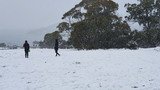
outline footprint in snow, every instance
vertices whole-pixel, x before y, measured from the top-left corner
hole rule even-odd
[[[141,86],[145,87],[145,85],[143,85]]]
[[[81,64],[81,62],[75,62],[75,64]]]
[[[138,88],[138,86],[133,86],[130,88]]]
[[[149,81],[154,81],[154,79],[150,79]]]
[[[30,84],[32,82],[27,82],[27,84]]]
[[[6,65],[2,66],[4,68],[7,66],[4,66]]]

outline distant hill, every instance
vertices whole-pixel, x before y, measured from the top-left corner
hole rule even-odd
[[[50,33],[56,31],[57,30],[56,27],[58,24],[52,24],[54,25],[50,25],[46,27],[38,28],[40,29],[31,30],[28,32],[26,34],[29,40],[43,40],[44,36],[46,33]]]
[[[21,45],[23,44],[25,40],[29,40],[27,41],[32,44],[32,42],[36,40],[36,41],[40,41],[43,40],[45,34],[47,33],[54,32],[56,30],[56,26],[59,24],[55,24],[51,25],[44,27],[38,29],[28,30],[28,32],[26,32],[22,30],[14,30],[10,29],[12,30],[7,29],[2,32],[4,33],[0,33],[0,37],[4,37],[0,39],[0,42],[4,42],[8,45]]]

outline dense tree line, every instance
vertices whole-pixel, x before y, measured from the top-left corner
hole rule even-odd
[[[136,42],[138,43],[138,47],[155,47],[160,45],[160,0],[138,0],[139,2],[139,4],[129,4],[129,3],[124,6],[127,8],[127,12],[131,15],[127,16],[126,15],[126,19],[130,21],[137,22],[141,25],[143,25],[143,30],[138,32],[136,32],[134,37]]]
[[[4,43],[0,43],[0,47],[6,47],[6,44]]]
[[[58,31],[56,31],[52,33],[48,33],[44,36],[44,40],[40,42],[39,43],[39,47],[42,48],[53,48],[54,47],[55,39],[60,39],[58,40],[62,41],[62,38]]]
[[[58,39],[59,41],[59,48],[67,48],[68,47],[68,43],[66,41],[62,40],[62,36],[61,36],[59,31],[56,31],[52,33],[48,33],[44,36],[44,40],[39,42],[39,47],[42,48],[54,48],[55,43],[55,39]]]
[[[70,10],[63,15],[62,19],[67,20],[61,23],[56,27],[60,30],[51,34],[46,34],[44,39],[44,43],[47,47],[51,48],[53,45],[54,41],[52,41],[56,38],[60,38],[58,39],[62,40],[60,33],[66,32],[69,33],[70,37],[67,42],[62,42],[62,45],[66,47],[69,46],[73,46],[74,48],[81,49],[97,49],[102,48],[100,49],[117,48],[125,48],[136,49],[140,47],[154,47],[160,45],[160,1],[158,0],[137,0],[140,2],[137,4],[125,4],[125,6],[129,15],[125,17],[126,21],[124,20],[115,13],[118,9],[118,4],[111,0],[82,0],[82,1]],[[127,21],[137,22],[141,25],[143,25],[143,30],[139,31],[135,30],[131,30],[129,25],[128,25]],[[55,33],[59,33],[56,36]]]

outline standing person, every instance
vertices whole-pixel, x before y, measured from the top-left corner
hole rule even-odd
[[[25,58],[28,58],[30,49],[30,45],[28,44],[27,39],[23,45],[25,53]]]
[[[58,43],[58,39],[55,39],[55,44],[54,48],[55,50],[56,56],[59,55],[60,57],[60,54],[58,52],[59,44]]]

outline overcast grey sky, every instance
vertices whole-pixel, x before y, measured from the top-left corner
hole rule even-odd
[[[45,27],[59,23],[61,20],[62,15],[73,7],[75,7],[73,6],[81,1],[82,0],[0,0],[0,42],[9,42],[13,43],[14,42],[16,43],[24,40],[28,38],[25,37],[31,37],[26,35],[26,36],[24,34],[31,31],[32,30],[40,28]],[[124,7],[123,7],[125,3],[132,3],[138,1],[136,0],[112,0],[118,2],[120,5],[119,15],[122,16],[126,15],[126,13]],[[33,38],[34,39],[34,36]]]
[[[0,0],[0,29],[29,29],[38,28],[42,27],[47,26],[54,23],[59,22],[64,12],[68,11],[71,8],[77,3],[81,1],[79,0]]]
[[[31,30],[49,26],[50,25],[58,23],[61,21],[61,18],[64,13],[72,8],[76,4],[80,2],[80,0],[0,0],[0,42],[11,42],[11,43],[20,41],[20,38],[27,39],[24,36],[24,33],[28,32]],[[23,37],[21,37],[22,35]]]

